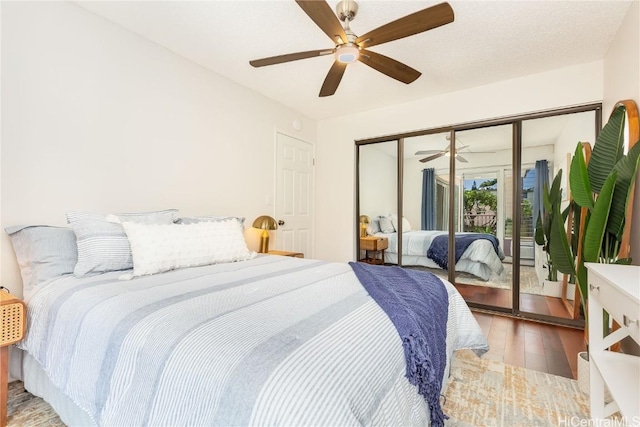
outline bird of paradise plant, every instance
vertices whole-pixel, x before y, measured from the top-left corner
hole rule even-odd
[[[565,227],[563,216],[560,212],[559,204],[555,205],[550,229],[549,252],[554,265],[562,273],[575,275],[580,291],[583,310],[586,319],[588,289],[585,262],[627,264],[632,263],[630,258],[620,256],[623,245],[623,234],[629,210],[629,206],[633,199],[633,190],[640,160],[640,143],[629,141],[631,147],[625,155],[625,122],[627,115],[625,104],[618,104],[597,138],[592,151],[582,143],[578,143],[570,167],[570,189],[572,194],[574,214],[573,238],[577,240],[577,245],[570,242]]]

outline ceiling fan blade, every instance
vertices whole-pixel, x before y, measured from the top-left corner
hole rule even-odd
[[[464,163],[468,163],[468,160],[467,160],[461,156],[460,155],[456,155],[456,160],[457,160]]]
[[[348,41],[346,34],[338,18],[334,13],[329,5],[323,0],[296,0],[296,2],[302,9],[314,22],[320,29],[328,35],[335,44],[338,44],[339,40],[343,43],[347,43]]]
[[[333,95],[336,91],[345,71],[347,64],[337,61],[335,61],[325,79],[320,92],[319,96],[324,97]]]
[[[356,43],[363,48],[369,47],[392,41],[413,35],[450,23],[454,21],[454,13],[451,6],[445,2],[440,4],[430,7],[406,16],[377,28],[357,38]]]
[[[445,154],[446,153],[443,152],[418,160],[423,163],[436,159],[445,155]]]
[[[420,72],[406,65],[386,56],[370,51],[362,49],[357,60],[390,77],[407,84],[411,83],[417,79],[421,74]]]
[[[443,150],[422,150],[415,152],[414,156],[415,155],[423,155],[437,153],[443,152]]]
[[[293,53],[289,54],[281,55],[254,60],[250,61],[250,65],[254,67],[259,67],[278,64],[288,62],[294,61],[302,59],[327,55],[334,53],[335,49],[323,49],[321,50],[317,50]]]

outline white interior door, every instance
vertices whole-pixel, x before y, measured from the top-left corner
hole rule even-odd
[[[274,249],[288,251],[301,252],[307,257],[313,257],[312,231],[313,195],[313,145],[277,132],[276,174],[275,217],[279,223],[278,230],[274,233],[276,237],[276,244]]]

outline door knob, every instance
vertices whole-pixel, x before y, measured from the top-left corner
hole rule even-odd
[[[282,220],[278,220],[278,225],[279,225],[281,226],[285,224],[286,223]]]

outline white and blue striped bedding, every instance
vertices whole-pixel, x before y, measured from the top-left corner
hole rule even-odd
[[[428,425],[428,406],[406,379],[402,343],[392,323],[361,286],[349,265],[288,257],[264,256],[248,261],[186,269],[125,281],[116,280],[121,271],[79,279],[68,275],[51,282],[30,299],[28,307],[28,333],[20,346],[37,361],[55,388],[69,398],[98,425]],[[486,348],[486,342],[461,296],[447,283],[449,298],[447,355],[457,348]]]
[[[499,276],[505,271],[502,262],[504,255],[500,246],[497,254],[490,240],[478,239],[469,245],[455,265],[455,271],[473,274],[484,280],[489,280],[492,274]],[[436,269],[442,269],[436,262],[427,256],[428,251],[434,238],[440,235],[447,235],[448,231],[430,230],[414,230],[402,233],[402,245],[403,265],[419,265]],[[398,233],[376,233],[376,236],[389,238],[389,244],[385,254],[385,261],[391,263],[397,263]],[[468,233],[455,233],[459,235]]]

